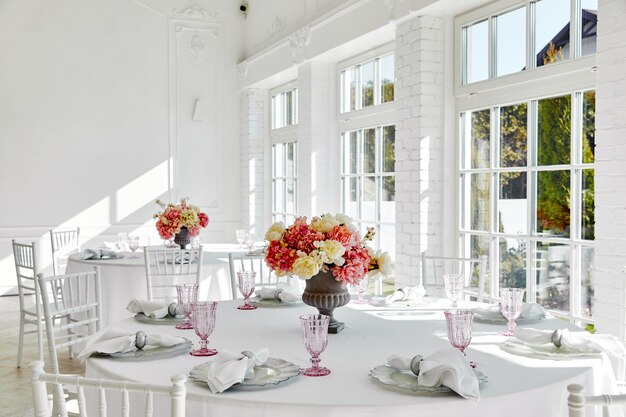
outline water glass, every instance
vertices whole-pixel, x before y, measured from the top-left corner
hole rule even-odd
[[[319,366],[319,355],[326,349],[328,341],[328,325],[330,320],[329,316],[317,314],[300,316],[300,320],[305,347],[311,356],[311,367],[301,369],[300,374],[307,376],[324,376],[330,374],[331,371],[327,368]]]
[[[236,239],[240,247],[244,247],[244,242],[246,238],[247,232],[245,229],[236,229]]]
[[[135,258],[137,257],[136,253],[135,253],[139,246],[139,238],[138,236],[128,237],[128,246],[132,253],[131,254],[130,258]]]
[[[444,274],[444,280],[446,296],[451,300],[451,308],[458,308],[458,303],[461,297],[464,286],[464,276],[461,274]]]
[[[118,241],[116,244],[117,249],[123,252],[127,251],[128,250],[129,242],[129,237],[128,233],[124,232],[120,232],[122,233],[118,233]]]
[[[211,334],[215,327],[217,302],[196,302],[191,304],[191,314],[193,327],[196,333],[200,338],[200,348],[191,351],[189,355],[196,356],[212,356],[218,353],[217,350],[207,348],[208,340],[208,336]]]
[[[248,250],[248,252],[252,252],[255,242],[255,237],[254,233],[248,233],[247,235],[246,233],[244,244],[245,242],[245,246]]]
[[[257,307],[249,303],[249,299],[251,295],[255,289],[255,284],[256,272],[252,271],[244,271],[240,272],[237,272],[238,282],[238,287],[240,292],[244,298],[244,304],[237,307],[238,309],[243,310],[253,310],[257,308]]]
[[[472,311],[468,309],[460,309],[456,310],[449,310],[444,312],[447,325],[447,332],[448,338],[452,346],[460,350],[465,355],[464,351],[470,343],[472,338],[472,328],[474,315]]]
[[[176,285],[177,297],[178,305],[182,307],[182,311],[184,315],[184,323],[174,326],[178,329],[193,329],[193,326],[190,322],[191,304],[197,302],[198,290],[198,284],[180,284]]]
[[[368,277],[366,274],[361,280],[354,284],[353,285],[354,290],[357,292],[358,299],[354,302],[357,304],[364,304],[368,303],[364,300],[364,295],[366,290],[368,286]]]
[[[508,320],[507,329],[501,334],[505,336],[514,336],[516,325],[515,320],[520,316],[522,309],[525,289],[515,288],[502,288],[500,291],[500,307],[502,315]]]

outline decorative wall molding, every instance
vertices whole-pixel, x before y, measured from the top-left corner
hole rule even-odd
[[[249,67],[248,61],[243,61],[239,63],[238,64],[238,69],[239,77],[242,79],[246,77],[248,73]]]
[[[192,20],[208,22],[220,22],[220,18],[219,13],[215,12],[211,12],[205,9],[196,3],[192,3],[192,4],[188,6],[178,10],[174,9],[172,17],[179,19],[186,20]]]
[[[271,39],[276,37],[282,33],[286,28],[286,20],[276,16],[268,28],[267,33],[267,39]]]
[[[311,32],[310,27],[306,26],[293,33],[289,36],[289,45],[291,50],[293,63],[296,64],[302,63],[304,60],[304,56],[305,48],[309,45],[311,38]]]

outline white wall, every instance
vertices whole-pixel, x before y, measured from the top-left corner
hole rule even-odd
[[[51,2],[40,0],[4,0],[0,5],[0,176],[0,294],[8,292],[15,284],[10,238],[48,244],[47,229],[61,226],[80,226],[87,245],[113,238],[120,231],[139,231],[156,236],[151,217],[156,210],[155,199],[173,200],[185,196],[208,211],[211,223],[203,233],[203,241],[234,241],[234,230],[239,224],[239,166],[228,162],[239,161],[238,74],[236,68],[244,50],[243,19],[237,6],[220,0],[189,1],[177,0],[67,0]],[[198,121],[191,120],[195,101],[200,100]],[[43,246],[43,264],[49,266],[48,246]]]

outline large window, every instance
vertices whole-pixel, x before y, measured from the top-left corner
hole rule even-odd
[[[298,91],[293,82],[271,91],[271,131],[270,135],[272,144],[271,161],[272,222],[282,222],[286,224],[292,223],[297,213],[297,198],[298,192],[297,169],[297,123]]]
[[[340,108],[342,113],[358,110],[394,101],[394,56],[391,52],[373,59],[370,59],[355,65],[342,69],[340,76]]]

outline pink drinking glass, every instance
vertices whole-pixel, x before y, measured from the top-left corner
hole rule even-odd
[[[184,323],[174,326],[178,329],[193,329],[193,326],[190,322],[191,307],[191,303],[195,303],[197,301],[198,291],[198,284],[180,284],[176,286],[178,302],[178,306],[182,306],[182,310],[184,315]]]
[[[208,337],[214,329],[215,325],[217,302],[196,302],[191,304],[192,318],[192,322],[195,332],[200,338],[200,348],[191,351],[189,355],[196,356],[212,356],[218,353],[217,350],[207,348],[208,341]]]
[[[326,349],[328,341],[327,336],[330,317],[325,315],[316,314],[312,315],[306,315],[300,316],[300,321],[302,328],[303,338],[305,346],[311,357],[311,367],[299,369],[302,375],[315,377],[328,375],[331,371],[327,368],[319,366],[319,355]]]
[[[240,292],[244,298],[244,304],[237,307],[238,309],[243,310],[253,310],[257,308],[256,306],[250,304],[249,301],[250,295],[254,292],[255,288],[255,282],[256,272],[252,271],[244,271],[242,272],[237,272],[238,280],[238,287]]]
[[[461,309],[457,310],[449,310],[444,312],[447,324],[447,332],[448,338],[453,347],[457,348],[465,355],[464,351],[470,343],[472,338],[472,328],[474,315],[472,311],[468,309]]]
[[[500,288],[500,308],[503,315],[508,321],[506,330],[501,334],[505,336],[514,336],[516,325],[515,320],[520,316],[522,309],[525,289],[515,288]]]
[[[364,295],[368,285],[368,278],[366,274],[361,280],[354,284],[353,283],[353,288],[356,290],[358,298],[355,302],[357,304],[364,304],[368,303],[364,300]]]
[[[451,301],[451,308],[458,308],[458,303],[461,297],[464,286],[464,276],[460,274],[446,274],[443,276],[444,282],[446,295]]]

